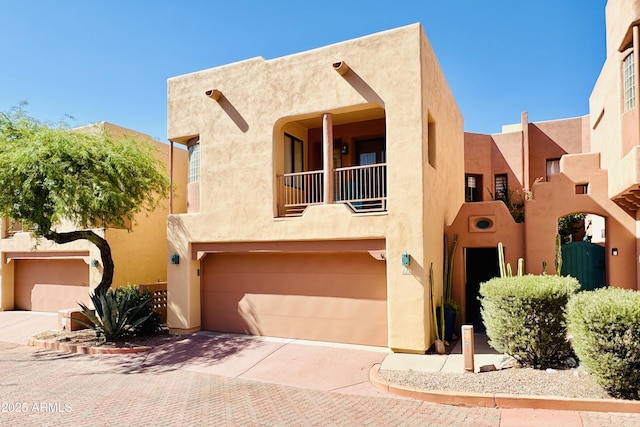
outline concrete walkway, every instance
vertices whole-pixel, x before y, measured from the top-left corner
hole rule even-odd
[[[0,311],[0,341],[26,345],[28,338],[37,333],[49,330],[58,330],[58,317],[57,313],[46,313],[26,311]]]
[[[462,340],[458,340],[455,346],[449,354],[440,355],[436,354],[418,355],[414,354],[392,353],[387,356],[381,365],[381,369],[388,370],[409,370],[420,372],[432,372],[465,373],[464,358],[462,351]],[[498,366],[504,357],[489,346],[486,335],[480,334],[476,334],[474,340],[474,372],[479,372],[481,366],[488,365],[493,365]]]

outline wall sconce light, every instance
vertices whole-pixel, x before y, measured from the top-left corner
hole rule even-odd
[[[405,267],[409,267],[410,263],[410,254],[406,252],[405,251],[402,255],[402,266]]]
[[[345,155],[349,153],[349,148],[348,144],[343,144],[341,148],[341,154]]]
[[[98,267],[99,265],[99,264],[98,260],[94,259],[93,258],[90,262],[91,267]]]
[[[170,262],[171,260],[171,264],[175,265],[179,264],[180,260],[179,259],[179,255],[176,253],[174,253],[171,257]]]
[[[612,248],[612,256],[618,256],[618,248]]]

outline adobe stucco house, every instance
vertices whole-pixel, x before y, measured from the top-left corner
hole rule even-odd
[[[60,310],[78,308],[78,302],[89,302],[89,294],[98,284],[102,276],[101,258],[98,249],[86,240],[80,240],[66,244],[59,245],[44,239],[37,241],[27,232],[23,232],[20,225],[8,219],[3,219],[0,242],[0,310],[26,310],[56,312]],[[132,230],[110,228],[93,230],[109,242],[115,267],[113,287],[128,283],[150,283],[166,281],[166,217],[169,211],[169,197],[150,214],[142,213],[135,217]],[[170,154],[169,146],[156,141],[146,135],[108,123],[103,122],[89,127],[98,126],[115,138],[121,135],[137,138],[141,142],[156,145],[158,155],[168,167]],[[185,205],[187,153],[175,151],[173,163],[177,175],[186,177],[175,179],[176,191],[182,197],[175,197],[174,204],[178,209]],[[57,227],[58,231],[68,231],[74,229],[72,224],[64,223]]]
[[[633,97],[638,98],[637,50],[640,1],[611,0],[607,6],[607,60],[591,97],[589,116],[530,124],[525,112],[520,122],[495,135],[464,134],[462,118],[421,25],[417,24],[273,60],[257,58],[168,79],[168,133],[172,146],[177,143],[189,149],[188,211],[175,211],[167,218],[168,258],[169,326],[185,330],[199,329],[385,346],[403,352],[425,352],[433,342],[429,270],[433,266],[436,299],[442,294],[443,234],[458,235],[459,245],[455,255],[454,296],[463,309],[457,323],[474,321],[478,279],[488,271],[477,266],[496,266],[496,243],[504,242],[507,259],[513,265],[524,256],[528,273],[541,273],[543,260],[552,274],[558,218],[575,213],[589,213],[605,219],[604,264],[607,285],[638,288],[637,210],[640,205],[639,145],[640,121]],[[490,196],[507,190],[532,189],[532,198],[524,203],[525,222],[516,223],[503,203]]]
[[[168,84],[168,139],[190,147],[189,213],[168,217],[169,255],[178,255],[179,263],[168,268],[169,324],[174,328],[211,330],[387,346],[405,351],[423,352],[432,344],[428,272],[432,262],[436,277],[442,277],[442,225],[451,223],[464,200],[463,121],[422,27],[418,24],[274,60],[258,58],[169,79]],[[409,255],[411,264],[403,268],[402,253]]]

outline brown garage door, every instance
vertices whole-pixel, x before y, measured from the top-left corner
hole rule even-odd
[[[89,267],[83,260],[75,259],[58,259],[52,260],[44,259],[32,260],[16,260],[14,270],[14,304],[16,309],[51,312],[55,312],[61,309],[76,308],[79,301],[88,302],[89,298]]]
[[[368,253],[242,253],[227,254],[209,254],[202,261],[202,328],[205,330],[381,346],[387,346],[387,315],[386,262],[374,260]]]

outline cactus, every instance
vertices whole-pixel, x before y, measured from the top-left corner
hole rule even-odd
[[[547,275],[547,263],[546,261],[542,261],[542,275]]]
[[[498,261],[500,273],[500,277],[504,278],[505,277],[512,277],[513,275],[512,269],[509,263],[505,263],[504,252],[503,246],[502,242],[498,242]],[[517,268],[517,276],[524,276],[524,259],[519,257]]]
[[[506,278],[506,268],[505,264],[503,246],[502,242],[498,242],[498,260],[500,273],[500,277],[504,278],[505,276]]]
[[[524,274],[524,260],[523,258],[519,258],[518,261],[517,275],[519,276],[523,276]]]
[[[434,328],[435,333],[436,341],[440,341],[440,336],[438,328],[437,315],[437,308],[433,292],[434,285],[433,272],[433,263],[431,262],[429,270],[429,281],[430,287],[433,316]]]
[[[444,236],[444,298],[445,302],[452,300],[452,292],[453,270],[455,253],[458,245],[458,236],[456,233],[454,236],[453,244],[450,254],[448,248],[448,238],[446,234]]]
[[[444,341],[443,343],[444,335],[444,321],[441,322],[441,331],[438,327],[438,323],[437,308],[433,292],[434,285],[433,272],[433,263],[431,263],[429,270],[429,280],[432,306],[433,324],[434,331],[435,335],[435,346],[437,354],[444,354],[445,350]],[[442,317],[444,310],[440,310]]]
[[[562,262],[563,264],[562,257],[561,242],[561,238],[560,234],[556,234],[556,244],[555,259],[555,263],[556,275],[560,276],[561,274]]]

